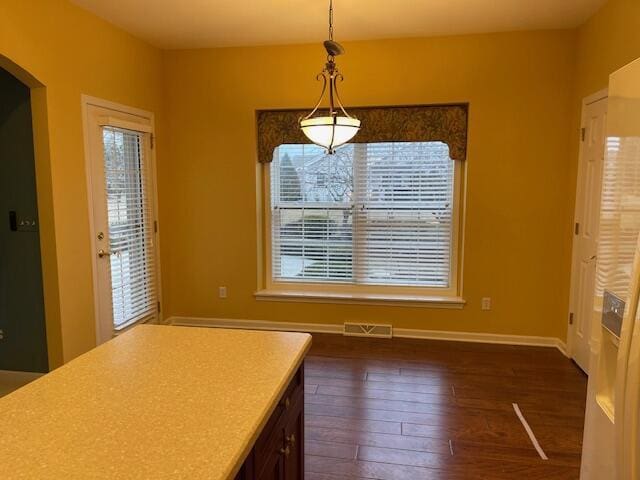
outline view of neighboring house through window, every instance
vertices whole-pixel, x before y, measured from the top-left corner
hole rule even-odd
[[[335,155],[326,155],[322,148],[312,145],[282,145],[276,149],[271,167],[271,269],[273,282],[280,282],[425,287],[445,290],[452,287],[454,238],[455,162],[450,159],[447,145],[439,142],[415,142],[411,143],[377,143],[344,145]]]

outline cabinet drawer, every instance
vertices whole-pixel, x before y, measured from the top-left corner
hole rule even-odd
[[[280,450],[285,446],[285,429],[290,413],[299,408],[300,403],[304,401],[303,378],[303,368],[301,367],[294,376],[277,405],[254,446],[254,466],[257,477],[267,468],[271,468],[271,464],[274,463],[274,455],[281,455]]]
[[[291,406],[293,402],[303,391],[303,370],[301,367],[296,373],[275,408],[274,411],[265,426],[255,445],[255,450],[261,450],[266,443],[269,442],[269,437],[273,432],[274,428],[281,418]]]
[[[291,402],[292,398],[296,393],[298,391],[302,390],[303,386],[303,368],[300,368],[296,373],[284,393],[278,405],[279,406],[283,406],[286,408],[288,408]]]

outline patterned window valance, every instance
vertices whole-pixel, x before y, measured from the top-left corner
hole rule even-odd
[[[349,113],[361,120],[363,126],[351,143],[410,142],[440,141],[449,145],[450,157],[455,160],[465,160],[467,147],[468,104],[454,104],[450,105],[402,106],[349,108]],[[298,122],[301,117],[307,114],[309,110],[258,110],[257,115],[257,127],[258,161],[262,163],[272,162],[274,149],[283,144],[306,144],[310,142],[300,130]]]

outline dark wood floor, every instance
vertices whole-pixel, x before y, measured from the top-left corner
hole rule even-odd
[[[578,479],[587,377],[556,349],[452,342],[397,339],[369,339],[313,334],[313,346],[305,366],[306,480],[380,479],[409,480]],[[513,409],[512,403],[517,403],[549,459],[544,461],[537,453]]]

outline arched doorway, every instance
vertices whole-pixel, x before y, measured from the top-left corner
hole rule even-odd
[[[48,372],[48,361],[39,229],[30,89],[4,69],[0,69],[0,370],[39,372]]]
[[[47,116],[46,88],[36,78],[6,57],[0,55],[0,327],[2,338],[0,342],[0,370],[6,370],[44,373],[62,364],[62,350],[57,272],[57,262],[51,182]]]

